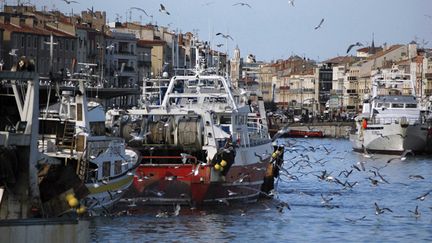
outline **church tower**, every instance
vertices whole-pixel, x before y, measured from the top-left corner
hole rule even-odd
[[[238,87],[238,83],[241,76],[241,63],[240,50],[237,45],[236,48],[234,50],[233,58],[231,59],[230,66],[230,75],[234,86]]]

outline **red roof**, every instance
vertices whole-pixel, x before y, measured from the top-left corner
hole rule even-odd
[[[16,26],[18,25],[0,23],[0,28],[5,29],[3,30],[8,31],[16,33],[27,33],[37,35],[49,36],[51,33],[55,36],[68,37],[76,37],[73,35],[71,35],[61,31],[47,27],[47,29],[44,29],[35,27],[31,27],[26,25],[24,25]]]
[[[351,56],[340,56],[336,57],[329,59],[323,62],[326,63],[339,64],[343,64],[350,63],[355,61],[355,58]]]

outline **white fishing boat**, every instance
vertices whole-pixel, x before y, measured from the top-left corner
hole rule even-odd
[[[366,150],[381,153],[402,153],[408,150],[420,152],[424,151],[426,147],[427,141],[431,135],[430,122],[426,119],[427,115],[420,105],[416,96],[414,82],[411,76],[398,69],[396,65],[390,70],[377,71],[379,72],[373,76],[372,85],[372,91],[371,96],[365,97],[362,113],[355,118],[356,128],[354,132],[349,136],[354,150],[362,151]]]
[[[132,183],[136,167],[139,163],[139,155],[133,150],[127,148],[123,138],[105,136],[105,113],[102,107],[96,102],[88,102],[85,94],[84,79],[73,80],[79,83],[79,91],[62,91],[60,103],[49,106],[42,110],[40,116],[39,151],[52,158],[56,158],[64,166],[73,169],[88,189],[88,194],[80,203],[86,207],[90,214],[100,214],[111,208],[121,197],[125,191]]]
[[[259,195],[270,191],[273,187],[273,180],[282,162],[283,147],[274,148],[268,132],[263,100],[257,92],[248,92],[234,88],[231,84],[230,79],[213,73],[206,69],[206,61],[204,57],[206,50],[205,44],[196,43],[196,68],[185,75],[178,75],[171,78],[159,105],[145,103],[142,108],[129,110],[125,112],[130,116],[141,116],[142,124],[131,141],[142,154],[142,162],[137,169],[133,186],[127,196],[152,204],[169,204],[174,203],[201,204],[237,201],[255,201]]]

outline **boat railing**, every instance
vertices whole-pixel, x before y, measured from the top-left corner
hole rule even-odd
[[[386,124],[408,124],[410,125],[419,124],[421,123],[421,119],[412,117],[376,117],[369,121],[368,120],[368,124],[372,124],[376,125],[381,124],[385,125]]]
[[[185,155],[181,156],[142,156],[142,164],[191,164],[197,164],[197,159],[195,156],[189,155]]]

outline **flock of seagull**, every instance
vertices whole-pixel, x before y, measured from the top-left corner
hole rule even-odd
[[[405,161],[408,155],[413,155],[412,151],[408,150],[399,156],[389,158],[383,161],[382,158],[370,153],[365,149],[362,155],[363,159],[355,163],[350,164],[349,168],[342,168],[338,171],[328,171],[326,166],[346,159],[342,152],[331,146],[322,144],[318,146],[312,145],[305,140],[296,139],[294,140],[279,140],[285,143],[284,164],[278,168],[280,169],[277,185],[284,183],[289,187],[292,181],[296,181],[301,182],[303,177],[310,179],[316,178],[317,183],[326,183],[340,186],[340,188],[332,192],[318,192],[320,198],[321,206],[326,209],[333,209],[342,207],[334,202],[334,196],[341,195],[345,192],[352,192],[360,184],[365,184],[369,183],[371,187],[377,187],[392,183],[390,176],[385,175],[385,169],[398,161]],[[296,191],[295,189],[285,192],[278,191],[276,185],[276,190],[272,190],[269,194],[258,190],[255,190],[270,199],[261,201],[261,205],[265,206],[265,210],[277,210],[275,211],[283,214],[285,209],[292,210],[296,210],[296,204],[290,205],[287,200],[281,200],[282,193],[292,193]],[[155,215],[159,218],[174,217],[180,216],[181,206],[177,203],[173,209],[166,208]],[[387,206],[379,205],[380,201],[378,200],[370,204],[370,209],[374,208],[376,217],[383,214],[394,213],[395,211]],[[411,200],[421,202],[426,200],[432,191],[431,189],[422,192]],[[419,208],[419,203],[415,208],[407,211],[413,218],[420,218],[422,209]],[[370,216],[365,215],[357,218],[349,218],[345,217],[345,221],[349,223],[354,223],[365,220],[370,220]],[[421,174],[412,174],[407,177],[413,182],[426,179]],[[136,207],[136,200],[132,199],[128,199],[129,207]],[[218,201],[224,206],[232,206],[227,199]],[[249,175],[245,174],[240,177],[236,183],[242,183]],[[117,213],[117,215],[126,215],[131,214],[127,209]],[[238,193],[229,189],[227,193],[229,197],[234,196]],[[302,194],[314,197],[318,193],[300,192]],[[165,192],[159,191],[153,193],[158,196],[163,196]],[[267,154],[260,155],[255,153],[255,156],[262,158],[269,155]],[[241,209],[241,216],[246,215],[247,210]],[[255,167],[256,170],[262,170],[262,168]],[[352,179],[354,174],[356,174],[356,179]],[[319,159],[313,158],[320,155]],[[197,209],[191,206],[191,210]],[[317,188],[322,187],[317,184]],[[428,208],[432,211],[432,206]],[[422,190],[425,188],[418,188]]]
[[[134,10],[142,12],[142,13],[148,17],[153,17],[153,15],[149,15],[145,9],[138,7],[130,7],[130,10]],[[243,2],[238,2],[231,5],[235,7],[237,6],[252,8],[252,7],[249,3]],[[169,15],[171,14],[163,4],[160,4],[159,10],[158,11],[164,14]],[[359,42],[354,43],[356,44],[351,44],[347,49],[347,54],[350,52],[353,47],[358,46],[364,46]],[[314,27],[314,30],[317,30],[321,28],[325,20],[325,18],[321,18],[320,22]],[[219,32],[215,35],[219,36],[219,35],[224,38],[234,40],[233,37],[227,34],[223,34]],[[71,0],[61,0],[68,4],[74,3],[78,4],[79,2]],[[295,7],[295,0],[288,0],[288,4],[293,7]],[[208,2],[203,4],[203,6],[208,6],[214,3],[215,2]],[[223,44],[219,44],[216,46],[220,47],[224,45]],[[93,10],[88,9],[92,14]]]
[[[300,181],[302,176],[309,176],[316,177],[319,182],[333,183],[342,187],[340,191],[351,190],[360,183],[370,183],[370,187],[377,187],[384,184],[390,184],[389,176],[383,174],[385,169],[396,161],[405,161],[408,155],[413,155],[412,150],[407,150],[401,155],[396,157],[392,157],[384,161],[379,162],[374,160],[382,160],[382,158],[370,153],[365,149],[362,155],[364,160],[351,164],[349,168],[344,168],[334,174],[326,169],[315,170],[319,167],[323,169],[328,162],[334,162],[338,160],[345,160],[345,157],[331,156],[334,153],[338,153],[335,148],[328,148],[324,145],[319,145],[317,148],[308,144],[306,140],[301,143],[297,140],[293,142],[286,145],[286,153],[293,156],[285,156],[285,164],[281,171],[281,180],[286,181],[287,185],[291,181]],[[322,206],[328,209],[339,208],[339,205],[332,203],[333,198],[320,193]],[[379,203],[375,201],[372,207],[374,207],[376,216],[386,213],[393,213],[394,211],[388,207],[377,204]],[[411,200],[420,201],[424,201],[432,191],[430,188]],[[416,205],[415,209],[407,211],[414,217],[417,218],[421,216],[419,205]],[[416,174],[407,176],[409,180],[425,180],[424,176]],[[318,159],[313,158],[311,154],[317,151],[323,152],[325,157]],[[358,221],[365,220],[368,216],[364,215],[363,217],[355,219],[349,218],[344,218],[348,222],[354,223]],[[363,177],[366,181],[356,180],[351,180],[353,174],[360,173],[356,178]],[[335,195],[342,195],[339,192]],[[432,211],[432,206],[428,208]],[[308,196],[315,196],[311,194]],[[423,188],[418,189],[423,190]]]

